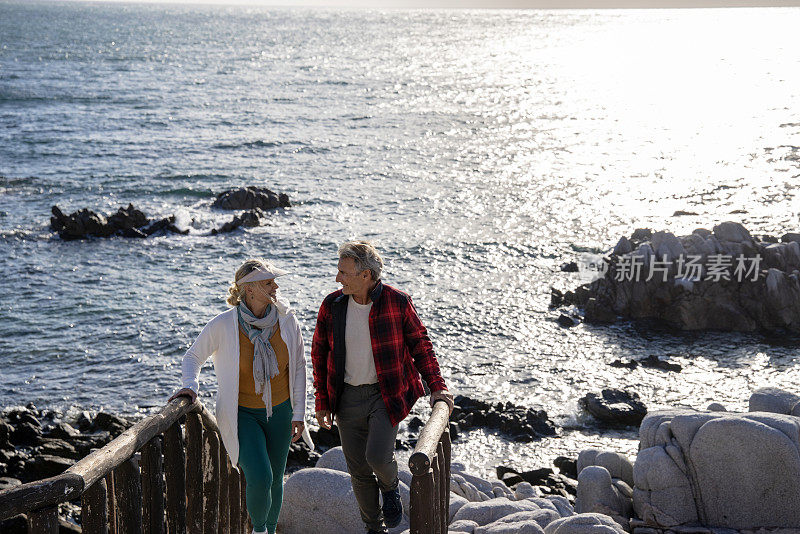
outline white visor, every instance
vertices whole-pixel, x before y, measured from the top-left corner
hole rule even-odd
[[[271,268],[257,268],[236,282],[238,284],[258,281],[263,280],[269,280],[287,274],[289,272],[274,266],[269,267]]]

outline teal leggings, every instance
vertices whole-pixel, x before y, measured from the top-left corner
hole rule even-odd
[[[239,464],[243,470],[246,481],[246,507],[256,531],[261,532],[266,530],[271,534],[275,533],[283,497],[283,479],[291,438],[292,406],[289,400],[273,407],[273,415],[267,420],[266,409],[257,409],[238,406],[238,417]]]

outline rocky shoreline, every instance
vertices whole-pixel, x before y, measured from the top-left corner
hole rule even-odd
[[[66,216],[58,206],[53,206],[50,227],[62,240],[76,240],[94,237],[107,238],[112,236],[127,238],[145,238],[155,235],[179,234],[184,235],[189,233],[188,229],[177,228],[175,215],[159,219],[151,219],[143,212],[130,204],[126,207],[121,207],[113,214],[105,216],[85,207]],[[278,194],[266,188],[253,186],[220,192],[211,207],[226,210],[244,210],[242,214],[235,215],[232,220],[210,231],[210,235],[232,232],[240,227],[257,227],[266,219],[268,210],[291,207],[291,203],[287,194]]]
[[[0,412],[0,491],[21,484],[57,475],[94,450],[104,446],[136,422],[130,418],[102,411],[94,414],[88,411],[80,411],[77,416],[68,418],[58,411],[38,409],[34,404],[17,407]],[[528,443],[544,437],[558,436],[558,429],[543,410],[529,409],[509,403],[490,403],[460,395],[456,399],[457,405],[450,423],[451,435],[456,447],[462,433],[479,428],[501,432],[507,439],[521,443]],[[520,471],[508,466],[497,466],[498,479],[511,488],[524,481],[542,495],[557,495],[567,499],[574,499],[577,489],[576,459],[562,457],[557,459],[558,472],[549,467]],[[336,427],[331,430],[316,428],[310,430],[316,448],[312,451],[301,442],[291,444],[287,466],[287,475],[318,465],[322,457],[331,450],[341,449]],[[80,532],[80,500],[60,506],[61,532]],[[396,450],[412,450],[424,422],[413,414],[407,421],[405,432],[398,435]],[[0,532],[12,534],[26,532],[24,516],[0,522]]]
[[[800,395],[765,387],[751,394],[747,413],[731,413],[715,402],[704,410],[687,409],[648,411],[635,393],[610,389],[585,395],[580,404],[603,427],[613,428],[623,424],[639,426],[640,450],[635,459],[614,451],[585,449],[575,458],[557,457],[552,466],[526,469],[502,465],[496,467],[496,478],[486,479],[468,473],[462,464],[452,464],[450,531],[473,534],[621,534],[625,532],[636,534],[800,534]],[[134,424],[131,419],[101,411],[95,414],[85,411],[67,420],[56,411],[39,410],[31,404],[4,411],[0,417],[0,491],[27,482],[59,474],[81,457],[102,446]],[[290,446],[284,508],[280,525],[284,534],[319,532],[348,534],[361,528],[336,428],[311,430],[317,448],[313,452],[300,442]],[[559,437],[559,430],[543,411],[502,403],[490,403],[459,394],[450,429],[456,448],[462,433],[477,428],[500,432],[509,440],[526,444],[544,437]],[[80,502],[60,505],[60,532],[80,532]],[[397,450],[412,450],[424,422],[413,414],[397,439]],[[18,516],[0,523],[2,533],[25,532],[25,518]],[[401,492],[407,511],[411,473],[400,463]],[[407,533],[408,517],[391,533]],[[321,508],[315,501],[330,503]]]
[[[800,233],[787,233],[779,237],[768,235],[754,236],[738,222],[723,222],[710,229],[699,228],[684,236],[677,236],[670,232],[638,228],[630,237],[622,236],[610,253],[593,261],[603,266],[597,279],[566,292],[551,288],[551,308],[576,307],[587,323],[608,324],[619,319],[650,319],[680,330],[800,332]],[[582,318],[579,313],[562,312],[558,323],[570,327]],[[570,264],[561,267],[568,273],[579,269]]]

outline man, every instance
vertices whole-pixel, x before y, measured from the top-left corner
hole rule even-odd
[[[447,389],[429,338],[408,295],[380,281],[383,262],[376,249],[369,242],[347,242],[340,247],[337,280],[343,288],[327,296],[320,307],[312,344],[312,356],[317,419],[321,427],[330,429],[335,415],[352,484],[362,518],[370,534],[384,533],[400,523],[403,511],[398,488],[398,469],[394,451],[399,422],[405,418],[419,397],[425,394],[420,374],[431,391],[431,404],[443,399],[453,411],[453,398]],[[379,489],[384,503],[379,508]]]

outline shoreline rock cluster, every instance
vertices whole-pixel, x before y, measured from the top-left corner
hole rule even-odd
[[[165,235],[171,233],[185,235],[189,233],[189,229],[181,230],[176,225],[175,215],[159,219],[150,219],[140,210],[130,204],[126,207],[121,207],[114,213],[106,217],[87,208],[80,209],[66,216],[58,206],[53,206],[50,227],[62,240],[75,240],[93,237],[105,238],[114,236],[128,238],[145,238],[155,235]],[[210,235],[232,232],[240,227],[257,227],[268,217],[267,210],[292,207],[287,194],[278,194],[266,188],[252,186],[225,191],[217,195],[212,207],[227,210],[246,210],[221,226],[210,231]]]
[[[583,311],[586,323],[611,324],[620,317],[632,319],[652,319],[681,330],[711,330],[752,332],[758,330],[800,332],[800,233],[787,233],[780,237],[764,235],[755,237],[739,222],[723,222],[710,229],[699,228],[684,236],[677,236],[667,231],[653,232],[649,229],[638,229],[629,237],[621,237],[606,259],[608,269],[602,277],[565,293],[553,289],[551,307],[574,305]],[[638,267],[639,275],[632,275]],[[688,264],[693,260],[696,268]]]
[[[613,534],[798,534],[800,525],[800,395],[765,387],[752,393],[747,413],[731,413],[716,402],[706,410],[662,410],[648,413],[640,425],[640,449],[635,461],[617,452],[589,449],[581,451],[576,462],[558,458],[560,477],[569,481],[574,493],[546,495],[534,483],[553,476],[547,468],[522,473],[498,467],[498,480],[487,480],[465,473],[460,465],[453,463],[450,491],[449,533],[482,534]],[[290,476],[286,483],[285,506],[278,525],[285,534],[319,531],[335,534],[356,533],[361,526],[341,447],[333,447],[324,453],[313,468],[303,469]],[[400,492],[407,512],[411,473],[400,465]],[[408,515],[392,533],[408,533]],[[578,484],[565,474],[575,472]]]

